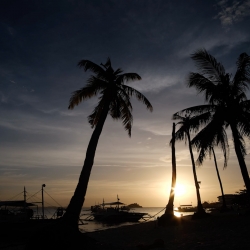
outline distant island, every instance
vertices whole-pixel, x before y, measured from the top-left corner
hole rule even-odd
[[[133,208],[142,208],[142,206],[141,206],[137,203],[134,203],[130,204],[126,207]]]

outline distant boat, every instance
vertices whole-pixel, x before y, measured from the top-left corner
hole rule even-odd
[[[192,206],[193,205],[180,205],[178,208],[178,212],[193,212],[197,211],[197,208]]]
[[[140,220],[141,219],[145,219],[145,217],[150,216],[146,213],[132,212],[127,211],[129,210],[123,209],[126,207],[125,204],[120,202],[118,196],[116,202],[104,203],[104,202],[100,205],[91,206],[91,208],[92,214],[86,220],[93,218],[95,219],[93,220],[100,221],[109,223],[120,222],[136,222]]]

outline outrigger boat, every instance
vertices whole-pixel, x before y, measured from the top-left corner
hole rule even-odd
[[[178,208],[178,212],[193,212],[197,211],[197,208],[192,206],[193,205],[180,205]]]
[[[3,222],[24,222],[36,220],[45,221],[47,220],[47,216],[45,215],[44,208],[44,198],[43,193],[45,185],[44,183],[41,190],[42,192],[42,201],[40,202],[27,202],[26,197],[26,193],[27,193],[25,188],[24,186],[23,196],[23,200],[0,201],[0,221]],[[51,218],[52,219],[58,219],[62,217],[65,211],[66,210],[62,207],[58,207],[57,209]],[[42,214],[38,214],[38,205],[34,203],[40,203],[42,204],[41,211],[42,209]],[[34,207],[35,206],[37,211],[35,214],[34,211],[31,207]]]
[[[117,197],[117,201],[115,202],[104,203],[104,199],[102,204],[100,205],[91,206],[91,210],[92,214],[85,220],[89,220],[92,218],[97,221],[108,222],[106,223],[112,222],[110,223],[117,222],[137,222],[142,219],[144,219],[150,217],[149,214],[145,213],[137,212],[131,212],[127,210],[123,209],[123,207],[126,207],[125,204],[120,202],[118,196]]]

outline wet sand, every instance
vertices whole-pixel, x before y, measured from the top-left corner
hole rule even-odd
[[[164,227],[159,227],[155,221],[143,223],[111,229],[82,234],[78,239],[78,243],[76,242],[68,249],[76,249],[76,246],[80,246],[80,249],[120,250],[156,249],[169,249],[167,250],[178,249],[249,249],[250,241],[250,215],[239,215],[235,213],[215,213],[207,218],[192,220],[190,216],[183,217],[177,224],[168,225]],[[13,250],[23,250],[31,232],[34,231],[34,227],[21,228],[21,224],[20,227],[12,228],[10,231],[1,229],[1,234],[0,249]],[[155,240],[162,244],[157,247],[153,244]]]

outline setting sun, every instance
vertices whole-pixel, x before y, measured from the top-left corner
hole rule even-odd
[[[181,196],[185,194],[186,193],[186,189],[184,185],[180,184],[176,184],[175,191],[175,196]]]

